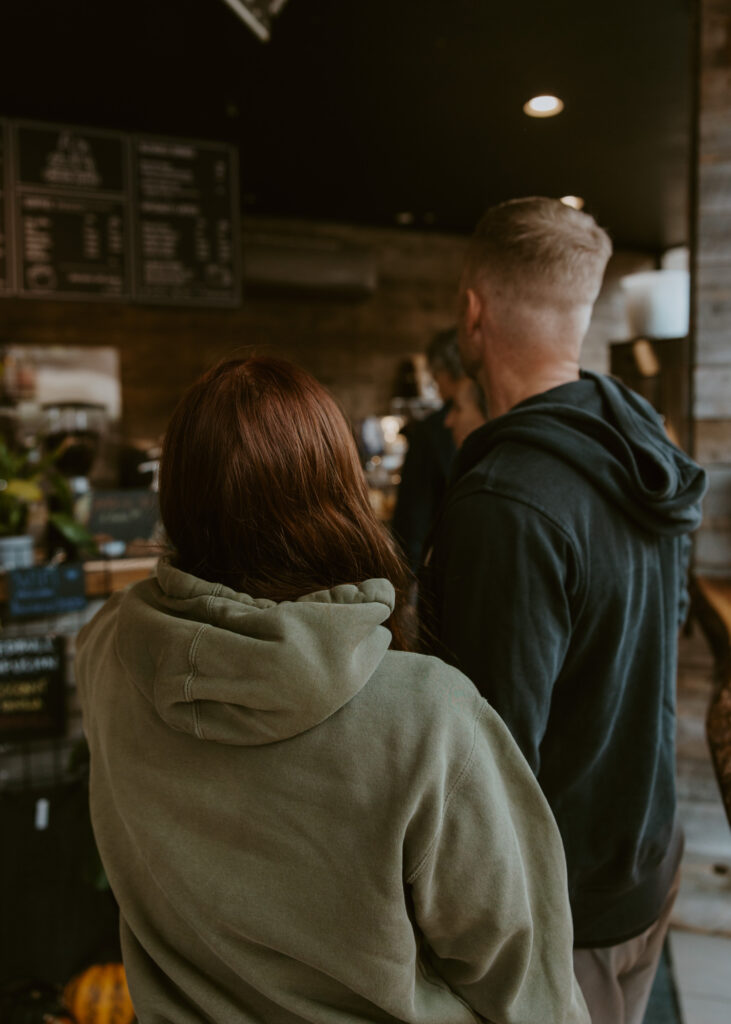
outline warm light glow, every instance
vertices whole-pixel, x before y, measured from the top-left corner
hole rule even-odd
[[[584,199],[580,197],[571,195],[562,196],[560,201],[564,204],[577,210],[582,210],[585,204]]]
[[[395,416],[385,416],[380,419],[381,426],[386,444],[394,444],[397,438],[400,433],[405,421],[405,417]]]
[[[550,95],[541,95],[532,98],[524,104],[523,109],[528,116],[537,117],[550,117],[558,114],[564,109],[564,104],[558,97]]]

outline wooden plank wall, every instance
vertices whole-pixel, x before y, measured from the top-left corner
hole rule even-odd
[[[162,431],[181,392],[205,369],[226,354],[253,348],[295,360],[313,372],[334,391],[352,420],[387,412],[400,364],[407,355],[423,351],[434,332],[454,323],[457,288],[465,244],[464,237],[410,231],[295,222],[253,220],[243,223],[243,237],[271,229],[298,239],[325,237],[372,249],[378,273],[378,286],[371,297],[355,300],[328,295],[246,294],[238,310],[187,309],[96,303],[59,302],[7,299],[0,301],[0,343],[57,345],[114,345],[120,350],[123,400],[123,429],[129,440],[154,440]],[[585,346],[584,362],[588,369],[608,370],[608,341],[628,336],[618,277],[653,265],[647,253],[619,252],[612,259]]]
[[[696,320],[696,348],[694,376],[695,455],[709,473],[710,490],[704,506],[704,524],[697,537],[696,568],[702,574],[731,576],[731,0],[701,0],[700,63],[698,144],[698,191],[694,277]]]

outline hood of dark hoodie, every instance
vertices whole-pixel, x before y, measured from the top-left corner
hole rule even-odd
[[[346,704],[366,683],[385,656],[392,634],[382,625],[394,608],[394,589],[387,580],[377,579],[312,593],[290,603],[256,599],[190,575],[161,560],[155,577],[131,588],[121,599],[117,621],[117,652],[129,677],[171,728],[193,734],[199,739],[235,745],[259,745],[287,739],[319,724]]]
[[[646,400],[613,378],[582,371],[580,379],[531,397],[471,434],[459,452],[452,481],[466,474],[497,445],[505,441],[517,441],[550,452],[576,468],[639,525],[657,534],[678,535],[695,530],[701,522],[701,501],[706,488],[706,474],[693,460],[670,441],[664,430],[661,418]]]

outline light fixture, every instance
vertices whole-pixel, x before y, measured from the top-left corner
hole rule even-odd
[[[557,115],[564,109],[563,101],[557,97],[552,95],[540,95],[534,97],[525,103],[522,110],[529,116],[538,118],[551,117]]]
[[[270,38],[272,18],[279,13],[287,0],[223,0],[254,33],[263,42],[268,42]]]
[[[564,204],[576,210],[582,210],[585,204],[584,199],[580,197],[571,195],[562,196],[560,201]]]

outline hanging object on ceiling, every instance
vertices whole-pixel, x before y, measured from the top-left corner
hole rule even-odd
[[[283,8],[287,0],[223,0],[258,37],[263,42],[269,41],[270,37],[271,21]]]

